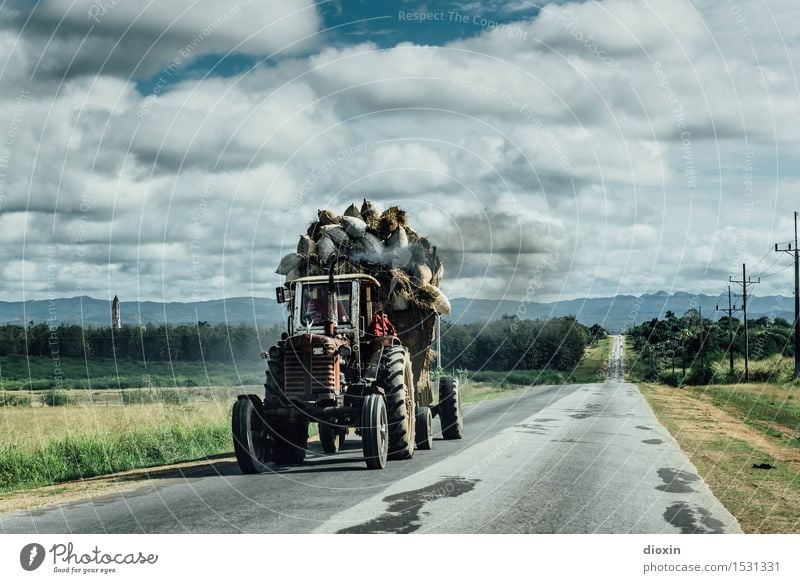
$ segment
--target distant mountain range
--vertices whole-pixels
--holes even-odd
[[[157,302],[151,301],[131,302],[121,301],[121,316],[123,324],[168,323],[176,324],[203,321],[213,324],[225,322],[237,323],[244,322],[267,326],[284,321],[284,308],[273,299],[241,297],[193,302]],[[48,322],[81,323],[91,325],[111,325],[111,301],[82,296],[71,298],[59,298],[52,300],[31,300],[23,302],[0,302],[0,323]]]
[[[597,323],[614,332],[623,330],[633,324],[662,316],[669,310],[680,316],[691,308],[702,308],[703,316],[716,318],[715,305],[727,307],[727,297],[659,292],[641,296],[623,295],[601,298],[591,298],[544,303],[525,303],[518,300],[495,300],[456,298],[451,300],[453,312],[449,320],[464,323],[494,320],[508,314],[530,319],[575,315],[582,324],[591,325]],[[173,324],[203,321],[213,324],[225,322],[234,323],[244,322],[266,326],[283,322],[286,316],[283,307],[270,298],[235,297],[226,299],[192,302],[121,302],[122,323],[135,324],[168,322]],[[31,300],[24,302],[0,302],[0,323],[48,322],[81,323],[92,325],[109,325],[111,321],[111,302],[83,296],[50,300]],[[755,296],[750,299],[748,316],[753,319],[762,316],[779,317],[793,321],[793,298],[778,296]]]
[[[476,300],[457,298],[451,301],[453,312],[451,319],[462,322],[486,321],[500,318],[505,314],[531,319],[543,319],[574,314],[580,322],[588,326],[596,323],[613,332],[619,332],[644,321],[664,316],[670,310],[679,317],[692,308],[701,309],[704,317],[714,319],[724,314],[716,312],[716,306],[727,308],[728,296],[695,295],[683,292],[658,292],[639,296],[627,295],[599,298],[588,298],[545,303],[524,303],[518,300]],[[794,318],[794,299],[781,296],[753,296],[748,299],[748,320],[764,316],[784,318],[791,322]],[[733,317],[742,318],[741,312],[736,312]],[[742,303],[739,297],[735,302],[738,307]]]

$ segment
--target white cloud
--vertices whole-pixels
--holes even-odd
[[[446,289],[451,295],[522,298],[536,272],[538,299],[673,289],[717,291],[725,282],[713,279],[745,261],[757,262],[774,241],[788,238],[800,167],[792,159],[799,140],[793,128],[799,110],[792,25],[800,21],[800,11],[794,3],[768,2],[764,11],[745,5],[735,15],[726,3],[611,0],[599,3],[549,5],[534,19],[513,23],[517,34],[499,28],[442,47],[403,45],[383,50],[371,44],[324,48],[302,39],[320,29],[319,18],[311,2],[257,4],[200,2],[184,14],[185,2],[142,11],[143,2],[119,3],[95,23],[87,15],[91,2],[42,2],[20,36],[20,16],[6,15],[0,23],[0,47],[6,49],[0,95],[0,239],[3,243],[3,299],[18,298],[23,274],[27,295],[48,293],[47,253],[55,248],[60,264],[55,289],[107,295],[109,283],[151,298],[187,299],[187,294],[267,295],[278,280],[271,270],[320,207],[340,210],[365,195],[407,208],[417,229],[430,235],[448,261]],[[127,76],[162,69],[215,18],[239,6],[192,50],[190,58],[236,50],[259,57],[291,45],[286,54],[243,75],[188,80],[176,72],[157,96],[142,96]],[[784,290],[777,284],[763,285],[761,291]],[[26,82],[41,57],[35,77]]]

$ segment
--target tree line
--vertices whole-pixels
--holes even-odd
[[[737,318],[723,317],[718,320],[704,319],[696,309],[690,309],[680,318],[670,311],[666,312],[663,319],[655,318],[630,328],[627,333],[638,356],[638,365],[647,380],[663,379],[680,376],[688,383],[708,383],[713,377],[712,363],[729,358],[730,353],[736,359],[744,356],[745,350],[744,322]],[[751,360],[760,360],[776,355],[793,355],[794,337],[792,324],[779,317],[773,319],[763,316],[756,319],[748,319],[749,343],[749,355]],[[671,374],[674,367],[676,375]]]
[[[247,324],[200,324],[124,326],[120,329],[62,324],[53,328],[44,323],[0,326],[0,356],[107,358],[128,359],[134,361],[231,361],[249,354],[256,358],[279,338],[283,329],[282,325],[258,328]],[[594,338],[605,334],[601,327],[586,328],[572,316],[545,320],[520,320],[512,315],[493,322],[465,324],[442,322],[442,364],[445,369],[490,370],[539,369],[572,370],[580,361],[586,347]]]
[[[447,370],[457,369],[507,371],[518,369],[532,370],[551,369],[566,371],[574,368],[580,361],[588,344],[594,339],[605,336],[605,331],[598,326],[589,328],[577,322],[574,315],[546,320],[520,320],[513,316],[506,315],[499,320],[487,323],[462,324],[443,322],[441,338],[442,366]]]
[[[11,325],[0,326],[0,356],[20,355],[27,356],[101,358],[119,358],[137,361],[215,361],[228,362],[234,359],[240,360],[243,355],[250,354],[257,359],[261,350],[265,350],[278,339],[283,328],[279,325],[268,327],[256,327],[246,324],[222,324],[210,325],[204,321],[196,324],[125,326],[119,329],[108,327],[85,327],[78,325],[62,324],[54,328],[45,323],[31,324],[27,326]]]

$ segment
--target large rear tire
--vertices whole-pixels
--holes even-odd
[[[427,407],[420,407],[416,413],[415,428],[415,432],[416,448],[422,450],[428,450],[432,449],[433,443],[432,416],[431,410]]]
[[[287,465],[299,464],[303,463],[307,449],[308,433],[308,420],[300,420],[292,421],[286,420],[274,422],[271,426],[272,440],[273,461],[278,464]]]
[[[384,399],[379,395],[372,394],[367,396],[362,407],[361,434],[363,446],[363,452],[367,467],[371,469],[381,469],[385,467],[388,455],[389,440],[388,433],[388,417]]]
[[[461,408],[461,397],[457,379],[452,377],[443,377],[439,383],[439,399],[438,410],[441,422],[442,434],[445,440],[459,439],[463,439],[463,420]]]
[[[341,428],[335,425],[320,421],[319,424],[319,436],[323,451],[327,454],[332,454],[337,453],[343,444],[346,433],[346,428]]]
[[[253,395],[246,397],[240,398],[234,403],[232,413],[232,433],[236,458],[241,471],[246,474],[253,474],[266,471],[267,465],[271,458],[271,443],[261,411],[261,403],[257,396]]]
[[[406,350],[403,346],[393,346],[385,349],[382,357],[377,379],[377,384],[384,389],[386,397],[386,405],[389,424],[388,428],[389,436],[389,459],[395,460],[412,458],[415,449],[414,430],[414,414],[415,410],[414,397],[413,374],[411,368],[411,363]]]

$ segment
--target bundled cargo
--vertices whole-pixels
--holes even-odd
[[[341,216],[330,210],[324,209],[318,211],[316,220],[309,225],[307,232],[300,237],[296,252],[288,254],[282,259],[276,272],[285,276],[287,281],[306,276],[327,273],[330,266],[335,264],[335,274],[364,273],[373,276],[380,282],[383,308],[389,314],[414,309],[450,315],[450,303],[438,286],[443,275],[443,264],[430,240],[417,234],[409,224],[406,212],[395,205],[380,213],[373,203],[364,199],[360,212],[355,204],[351,204]]]

